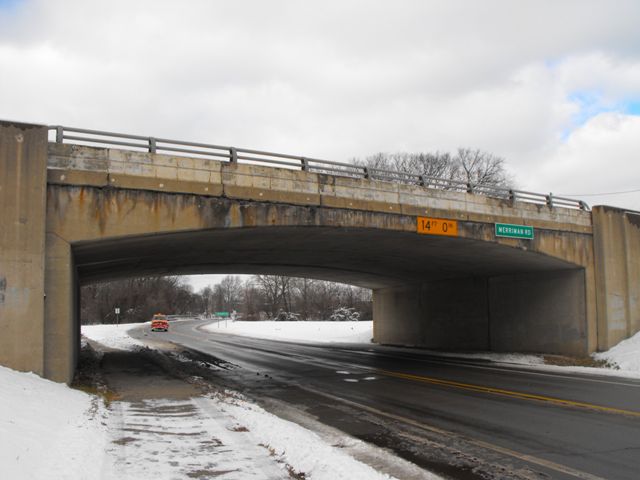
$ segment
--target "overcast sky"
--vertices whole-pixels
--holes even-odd
[[[520,188],[575,196],[593,204],[610,204],[640,211],[640,1],[371,1],[177,1],[0,0],[0,118],[98,129],[264,149],[337,160],[361,157],[380,151],[452,151],[459,147],[479,148],[504,157]]]

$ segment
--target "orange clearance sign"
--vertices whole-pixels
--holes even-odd
[[[424,217],[417,217],[417,232],[421,234],[441,235],[448,236],[458,236],[458,224],[456,220],[443,219]]]

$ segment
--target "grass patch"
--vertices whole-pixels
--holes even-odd
[[[594,367],[592,368],[605,368],[617,370],[620,368],[617,365],[606,360],[595,359],[591,356],[579,357],[575,357],[556,355],[543,355],[544,362],[546,365],[567,366]]]

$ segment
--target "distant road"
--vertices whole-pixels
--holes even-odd
[[[482,471],[497,478],[530,478],[639,479],[640,475],[640,381],[610,377],[548,372],[522,367],[499,366],[489,362],[440,357],[413,350],[370,345],[308,344],[258,339],[203,331],[200,327],[208,322],[194,320],[171,323],[171,331],[158,337],[242,367],[220,374],[255,398],[289,403],[326,423],[363,439],[394,450],[401,456],[443,475],[463,479],[483,478]],[[143,337],[143,332],[138,331],[133,336]]]

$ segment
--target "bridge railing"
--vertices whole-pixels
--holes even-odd
[[[487,184],[475,184],[448,178],[442,178],[370,167],[356,164],[264,151],[211,144],[181,141],[155,137],[150,137],[60,126],[49,126],[55,143],[70,143],[89,146],[110,147],[124,147],[128,150],[212,159],[220,161],[238,162],[302,170],[317,173],[354,178],[364,178],[445,190],[479,194],[494,198],[545,205],[550,208],[559,207],[588,210],[589,206],[581,200],[555,196],[551,193],[547,194],[524,191]]]

